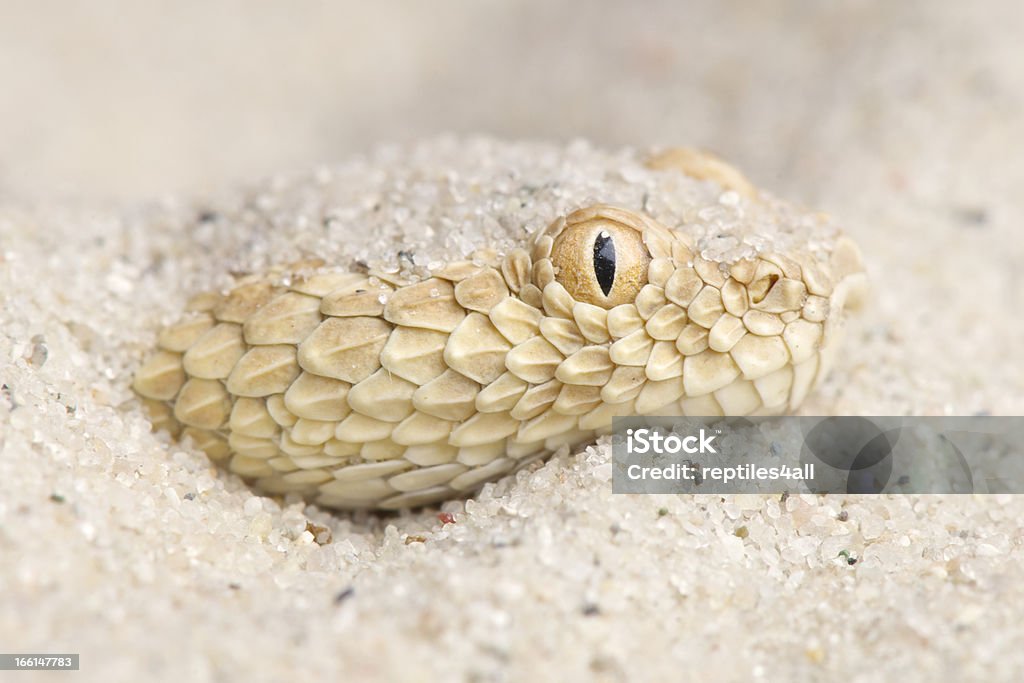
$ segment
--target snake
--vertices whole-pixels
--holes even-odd
[[[325,508],[396,510],[470,496],[483,486],[566,447],[578,447],[610,432],[614,416],[663,415],[712,416],[774,415],[796,411],[833,366],[843,333],[845,313],[865,299],[865,266],[857,245],[843,232],[780,250],[764,248],[736,259],[708,252],[685,223],[667,226],[639,208],[592,202],[567,212],[509,249],[482,246],[463,259],[436,264],[415,278],[372,267],[335,267],[313,258],[238,278],[231,288],[193,295],[179,321],[158,331],[157,347],[136,371],[133,382],[155,428],[190,440],[212,460],[266,495],[296,494]],[[757,204],[769,199],[735,168],[708,152],[674,147],[646,159],[648,170],[681,174],[719,188],[723,202]]]

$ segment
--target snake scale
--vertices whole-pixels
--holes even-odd
[[[268,494],[292,492],[325,507],[398,509],[462,496],[562,446],[582,444],[610,431],[612,415],[769,415],[795,410],[828,371],[838,346],[844,312],[863,292],[863,265],[856,246],[839,232],[830,240],[733,259],[708,258],[684,223],[668,227],[640,210],[595,203],[570,211],[511,250],[480,249],[460,261],[439,264],[422,278],[408,278],[370,268],[352,272],[315,261],[293,263],[239,280],[233,289],[193,296],[181,321],[160,331],[157,349],[137,371],[133,386],[148,408],[154,427],[189,437],[214,460]],[[724,201],[757,204],[766,198],[736,170],[708,154],[679,147],[648,159],[647,168],[717,185]]]

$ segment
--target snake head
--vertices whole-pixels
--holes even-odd
[[[613,415],[744,415],[793,411],[826,372],[836,349],[845,307],[858,296],[864,271],[856,248],[827,223],[762,194],[729,165],[692,150],[672,150],[650,161],[652,180],[665,189],[643,212],[604,204],[584,207],[556,220],[507,253],[485,246],[464,259],[415,270],[360,265],[348,270],[310,261],[283,265],[240,279],[230,291],[200,293],[189,302],[184,319],[160,332],[157,348],[136,374],[133,386],[144,399],[154,425],[187,436],[213,459],[268,493],[295,492],[321,505],[343,508],[404,508],[459,496],[566,445],[578,445],[611,430]],[[729,252],[720,245],[730,241],[743,247]],[[669,175],[681,171],[697,182]]]

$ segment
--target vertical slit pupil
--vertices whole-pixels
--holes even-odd
[[[614,283],[616,258],[614,240],[608,232],[600,232],[595,240],[593,258],[594,270],[597,281],[604,295],[608,296]]]

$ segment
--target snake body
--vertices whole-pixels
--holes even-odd
[[[827,243],[730,260],[705,259],[684,226],[668,227],[641,211],[595,203],[560,217],[514,250],[480,249],[465,260],[441,264],[419,280],[369,268],[362,273],[335,269],[317,261],[296,263],[243,279],[231,291],[202,293],[191,300],[181,321],[160,331],[157,349],[137,372],[134,383],[157,428],[190,437],[210,458],[268,493],[295,492],[325,507],[397,509],[462,496],[564,445],[578,445],[610,431],[613,415],[769,415],[795,410],[828,371],[838,345],[844,308],[862,288],[863,266],[854,243],[841,235]],[[733,168],[706,154],[674,149],[650,161],[650,167],[719,184],[735,200],[758,202],[761,194]]]

